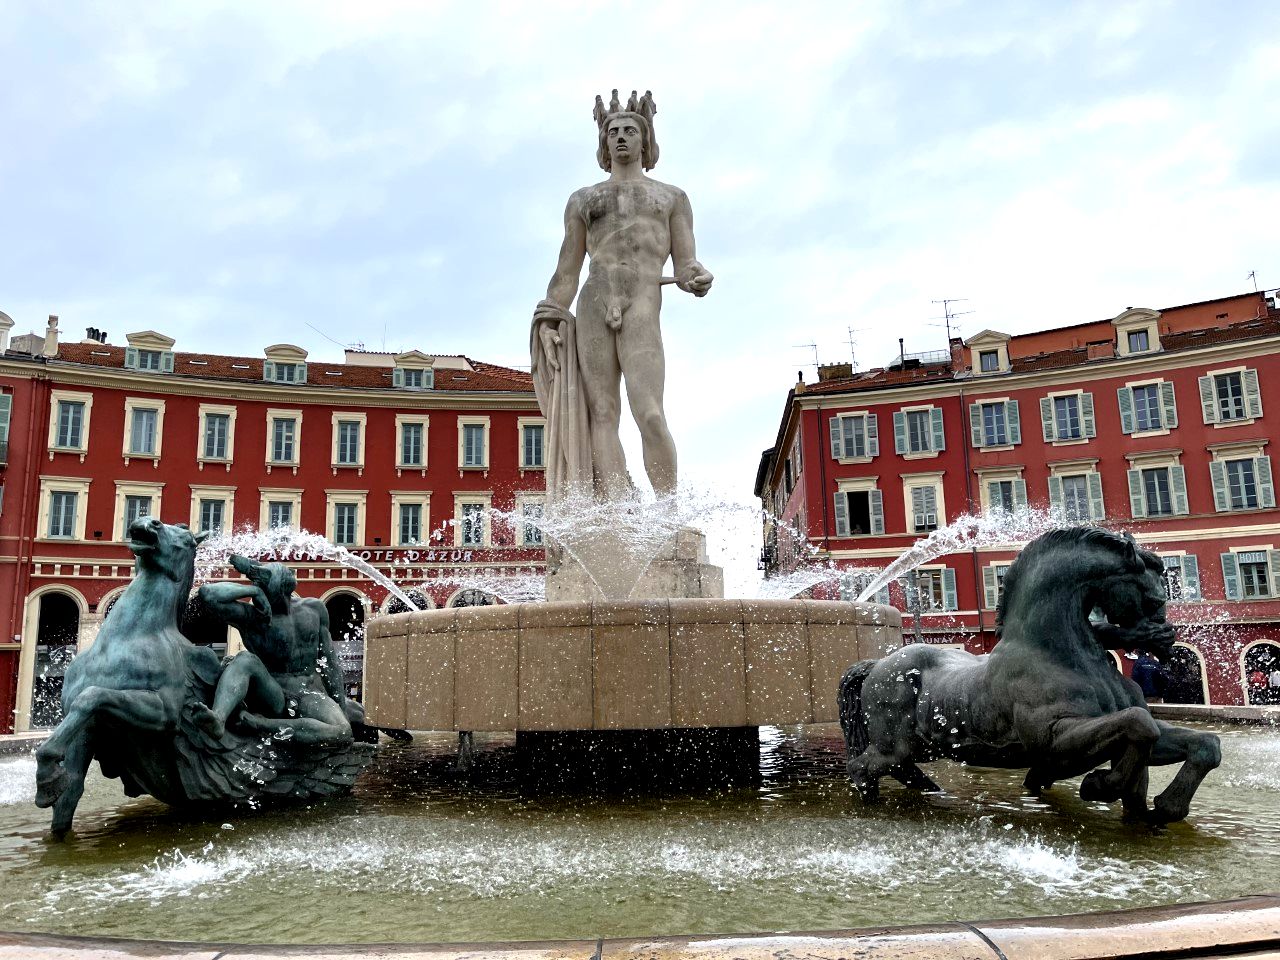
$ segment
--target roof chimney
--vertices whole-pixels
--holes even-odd
[[[41,353],[45,358],[55,358],[58,354],[58,315],[49,315],[44,342]]]

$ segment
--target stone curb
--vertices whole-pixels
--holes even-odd
[[[1191,704],[1169,704],[1157,703],[1150,705],[1152,715],[1157,718],[1170,721],[1183,720],[1215,721],[1242,724],[1261,724],[1280,725],[1280,706],[1211,705]]]
[[[1280,895],[1257,895],[1231,900],[1086,914],[967,923],[957,922],[825,932],[510,943],[298,945],[260,945],[210,944],[8,933],[0,933],[0,960],[124,960],[128,958],[191,960],[261,960],[274,957],[377,958],[384,960],[634,960],[798,960],[816,957],[856,957],[860,960],[930,958],[962,960],[1087,960],[1091,958],[1199,958],[1236,957],[1280,950]]]
[[[38,747],[48,736],[47,732],[11,734],[0,735],[0,755],[14,755],[34,752]]]

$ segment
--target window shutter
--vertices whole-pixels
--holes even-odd
[[[1040,407],[1042,422],[1042,427],[1043,437],[1046,442],[1052,442],[1055,438],[1055,424],[1054,417],[1053,402],[1051,398],[1046,397],[1040,399]]]
[[[887,606],[890,605],[890,595],[888,586],[887,584],[879,590],[873,595],[876,603]]]
[[[137,348],[131,347],[126,347],[125,352],[125,367],[129,369],[138,369],[139,364]]]
[[[173,351],[165,351],[161,353],[161,372],[168,373],[173,373],[175,360]]]
[[[276,366],[274,361],[270,360],[264,361],[263,374],[263,379],[267,381],[276,381]]]
[[[1105,519],[1105,504],[1103,496],[1101,475],[1097,471],[1087,474],[1087,483],[1090,502],[1090,519],[1097,521]]]
[[[878,424],[878,415],[873,413],[866,415],[865,420],[866,455],[873,458],[879,455]]]
[[[835,504],[834,513],[835,517],[836,537],[848,537],[850,533],[847,504],[847,495],[842,491],[836,491],[835,496]]]
[[[1280,550],[1270,550],[1268,553],[1268,566],[1271,583],[1270,585],[1271,589],[1270,594],[1273,597],[1280,596]]]
[[[943,602],[944,610],[949,611],[954,611],[958,609],[958,605],[956,585],[955,570],[950,567],[946,567],[942,570],[943,584]]]
[[[926,512],[935,515],[935,522],[940,523],[941,519],[938,515],[937,488],[932,485],[923,489],[925,494],[924,499]]]
[[[1184,467],[1180,465],[1174,465],[1169,468],[1170,474],[1170,484],[1172,496],[1174,514],[1179,515],[1185,515],[1189,513],[1189,507]]]
[[[1122,433],[1129,434],[1134,433],[1134,422],[1133,393],[1130,387],[1124,386],[1117,389],[1121,427]]]
[[[899,410],[893,413],[895,448],[896,453],[900,455],[907,453],[907,444],[905,420],[905,414]]]
[[[1165,381],[1160,384],[1160,391],[1163,427],[1171,429],[1178,427],[1178,417],[1176,405],[1175,387],[1171,381]]]
[[[982,418],[982,406],[978,403],[972,403],[969,407],[969,412],[971,432],[971,442],[973,447],[980,447],[984,445],[983,427]]]
[[[935,407],[931,409],[932,445],[931,449],[934,451],[941,451],[945,450],[945,438],[943,418],[943,411],[939,408]]]
[[[998,600],[997,595],[997,583],[996,572],[994,566],[989,565],[983,568],[984,592],[985,599],[984,606],[988,609],[996,609]]]
[[[1061,515],[1063,508],[1063,503],[1062,482],[1060,477],[1051,475],[1048,479],[1048,486],[1051,512]]]
[[[1217,407],[1214,394],[1213,378],[1209,376],[1198,377],[1200,399],[1202,406],[1202,415],[1204,424],[1214,424],[1217,420]]]
[[[1223,461],[1214,460],[1210,462],[1211,483],[1213,488],[1215,510],[1219,512],[1225,512],[1229,510],[1229,500],[1226,476],[1226,467]]]
[[[1133,518],[1145,518],[1145,500],[1143,492],[1141,471],[1137,469],[1129,469],[1127,472],[1131,505],[1131,514]]]
[[[299,363],[295,365],[295,383],[304,384],[307,382],[308,370],[308,365],[305,363]]]
[[[1242,384],[1248,416],[1255,419],[1261,417],[1263,412],[1260,393],[1258,373],[1256,369],[1246,369],[1242,375]]]
[[[920,525],[919,521],[924,520],[920,515],[927,511],[926,498],[928,488],[920,487],[912,487],[911,492],[912,509],[914,515],[913,520],[916,521],[916,525]]]
[[[1006,417],[1009,443],[1013,445],[1017,445],[1021,443],[1021,437],[1019,407],[1019,402],[1015,400],[1006,401]]]
[[[1269,455],[1255,458],[1255,474],[1258,492],[1259,505],[1264,508],[1271,508],[1276,506],[1275,492]]]
[[[885,530],[883,507],[883,493],[879,490],[871,490],[869,494],[869,502],[872,532],[874,534],[883,534]]]
[[[404,370],[396,367],[393,371],[393,387],[398,388],[402,388],[404,385]]]
[[[1027,493],[1025,479],[1017,478],[1012,481],[1013,502],[1015,509],[1024,509],[1027,505]]]
[[[1096,434],[1096,427],[1094,409],[1094,403],[1092,393],[1083,393],[1079,395],[1080,410],[1083,434],[1084,438],[1094,438]]]
[[[1224,582],[1224,592],[1227,600],[1240,600],[1240,590],[1238,566],[1235,554],[1227,552],[1220,555]]]
[[[1183,600],[1188,601],[1199,601],[1201,598],[1200,583],[1198,569],[1198,557],[1193,554],[1186,554],[1181,559],[1183,587]]]
[[[12,394],[0,394],[0,443],[7,443],[9,436],[10,422],[11,418]]]
[[[999,481],[987,481],[986,485],[988,510],[995,511],[1000,495],[999,486]]]
[[[424,371],[423,385],[425,389],[434,389],[434,370],[429,368]]]

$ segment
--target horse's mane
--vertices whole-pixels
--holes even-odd
[[[195,576],[194,563],[190,563],[182,570],[176,578],[180,588],[175,599],[175,623],[180,630],[183,626],[187,608],[190,601],[190,595],[193,588]]]
[[[1029,543],[1014,560],[1005,575],[996,614],[995,632],[997,639],[1001,637],[1010,597],[1017,595],[1021,580],[1027,569],[1037,564],[1044,554],[1061,550],[1075,550],[1083,548],[1094,548],[1118,554],[1135,553],[1148,568],[1159,570],[1163,568],[1162,562],[1153,554],[1137,547],[1131,536],[1118,534],[1098,527],[1071,527],[1051,530]],[[1069,622],[1071,610],[1060,610],[1064,622]]]

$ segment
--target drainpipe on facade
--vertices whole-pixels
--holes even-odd
[[[965,480],[965,486],[967,509],[971,515],[974,511],[974,502],[972,486],[972,474],[970,453],[972,440],[971,435],[963,428],[967,421],[967,405],[963,386],[959,390],[960,410],[959,417],[962,427]],[[980,639],[985,631],[985,618],[983,608],[983,598],[980,586],[982,582],[981,567],[978,548],[974,545],[970,550],[976,602],[978,635]]]
[[[818,431],[818,437],[820,484],[822,492],[822,510],[824,546],[828,554],[828,561],[831,562],[831,555],[828,515],[829,492],[826,487],[825,472],[825,459],[829,453],[829,449],[824,454],[823,437],[822,404],[820,400],[817,407]]]

